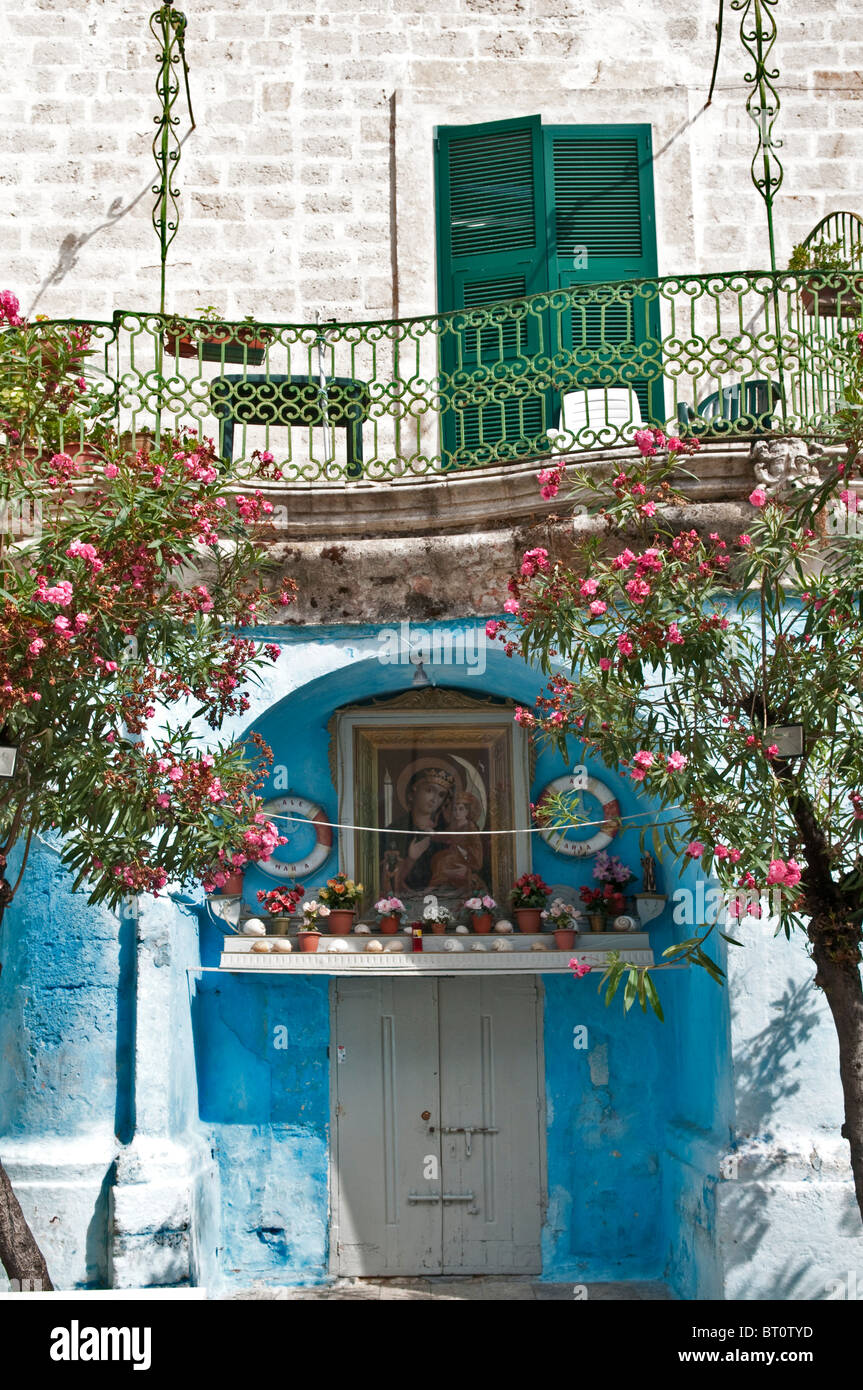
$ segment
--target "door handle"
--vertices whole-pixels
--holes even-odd
[[[475,1194],[471,1192],[463,1194],[446,1193],[440,1194],[420,1194],[413,1192],[409,1192],[407,1199],[408,1203],[429,1202],[475,1202]]]

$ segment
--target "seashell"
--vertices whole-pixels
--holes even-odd
[[[251,953],[270,953],[272,949],[272,943],[265,940],[256,940],[251,947]]]
[[[396,940],[388,943],[383,949],[385,953],[402,953],[406,947],[402,941]]]
[[[343,953],[349,950],[348,943],[341,938],[335,938],[327,945],[327,953]]]
[[[530,948],[531,951],[536,952],[545,952],[549,950],[549,948],[545,943],[539,942],[535,942]]]
[[[493,942],[492,949],[497,952],[511,951],[512,947],[510,943],[502,938],[501,938]]]
[[[614,919],[613,924],[613,930],[620,932],[632,932],[637,930],[639,924],[632,916],[622,915]]]
[[[469,934],[469,928],[463,925],[457,925],[455,929],[456,934],[465,935]]]
[[[365,948],[367,953],[379,953],[383,951],[383,946],[380,940],[373,938],[368,943]]]
[[[485,952],[486,948],[485,945],[479,942],[474,942],[470,947],[471,952]]]
[[[365,924],[359,924],[353,927],[353,934],[366,935],[371,935],[371,928]]]
[[[292,943],[286,938],[279,938],[275,939],[271,944],[272,952],[279,954],[287,954],[292,952]]]
[[[465,948],[463,943],[454,937],[444,940],[444,950],[451,952],[463,952]]]
[[[267,931],[265,923],[260,918],[250,917],[242,924],[241,931],[244,935],[259,937],[265,936]]]
[[[513,925],[510,921],[503,919],[494,925],[494,931],[501,934],[506,934],[513,933],[514,929]]]

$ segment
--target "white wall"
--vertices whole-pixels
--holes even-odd
[[[702,112],[713,59],[716,0],[699,0],[685,12],[660,0],[405,0],[203,0],[189,8],[187,47],[197,128],[186,142],[179,174],[182,227],[172,249],[168,307],[184,312],[212,302],[228,313],[285,321],[392,316],[394,303],[393,230],[400,313],[430,313],[435,307],[432,127],[537,113],[548,123],[649,122],[653,125],[661,273],[766,266],[763,208],[748,178],[755,131],[745,114],[742,76],[750,64],[737,38],[738,16],[728,12],[714,105]],[[0,20],[4,67],[0,130],[0,252],[4,283],[18,290],[26,309],[51,315],[108,316],[117,306],[158,307],[158,246],[150,221],[157,47],[146,22],[154,4],[93,0],[72,10],[63,0],[17,0]],[[798,0],[778,7],[781,110],[777,127],[787,177],[776,202],[780,259],[825,211],[855,205],[863,174],[859,145],[863,51],[855,0]],[[182,100],[180,133],[188,129]]]

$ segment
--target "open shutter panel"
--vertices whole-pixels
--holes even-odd
[[[576,133],[552,127],[545,129],[547,191],[553,208],[551,261],[553,283],[560,287],[655,278],[657,270],[650,127],[581,127]],[[634,386],[643,417],[664,418],[661,390],[661,363],[658,356],[659,320],[656,299],[645,299],[621,286],[615,291],[575,299],[571,313],[561,316],[560,345],[574,355],[559,382],[559,389],[626,384]]]
[[[549,424],[549,391],[536,385],[531,363],[548,352],[548,322],[546,312],[525,314],[523,306],[505,304],[548,289],[548,253],[542,130],[539,116],[470,127],[442,128],[437,137],[439,307],[443,311],[497,305],[493,323],[481,324],[468,313],[448,324],[441,340],[440,360],[444,383],[443,446],[450,463],[476,463],[517,457],[546,449],[544,431]]]

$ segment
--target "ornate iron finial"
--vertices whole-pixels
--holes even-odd
[[[187,20],[184,14],[170,5],[163,5],[150,15],[150,30],[161,46],[158,57],[159,71],[156,81],[156,91],[161,107],[161,114],[154,118],[157,128],[152,147],[159,178],[152,191],[155,195],[152,222],[160,243],[160,313],[165,314],[165,296],[167,252],[179,228],[179,190],[172,184],[181,158],[181,144],[175,132],[181,118],[172,113],[179,94],[179,85],[174,72],[175,65],[182,63],[185,89],[192,131],[195,127],[189,84],[189,73],[184,50],[184,42]]]
[[[753,60],[754,70],[744,74],[744,82],[751,87],[746,103],[746,110],[758,129],[758,141],[751,165],[752,181],[764,200],[767,216],[771,272],[777,273],[773,219],[773,199],[783,180],[783,168],[775,152],[783,143],[773,137],[773,126],[780,108],[780,99],[774,83],[779,76],[779,69],[768,67],[768,58],[776,38],[777,29],[773,9],[778,0],[731,0],[731,9],[741,11],[740,36],[742,44]]]

